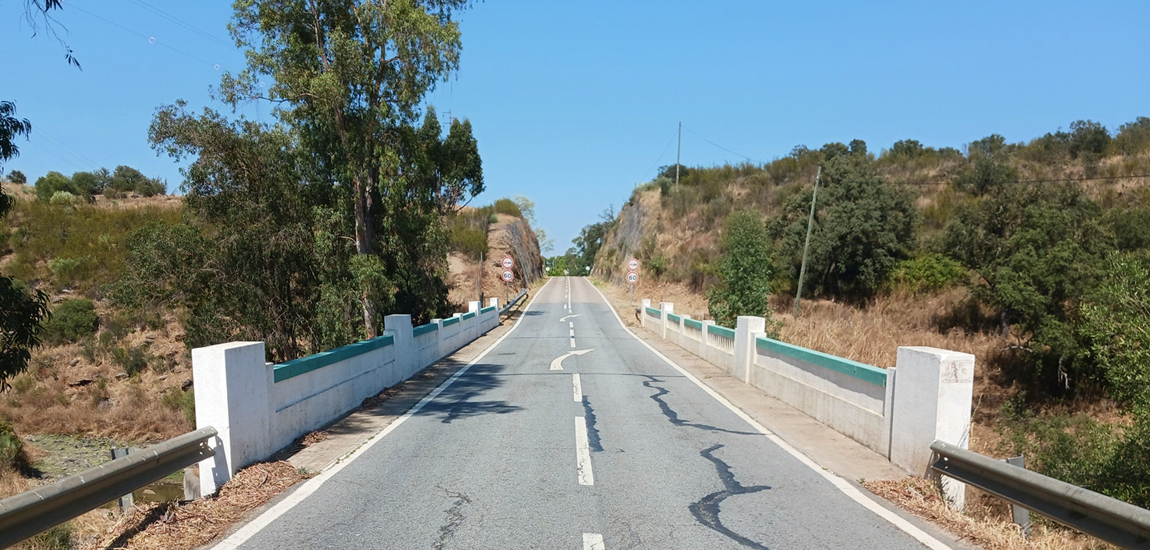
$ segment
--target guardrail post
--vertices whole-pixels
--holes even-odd
[[[734,368],[732,372],[744,382],[750,384],[751,380],[751,374],[750,370],[754,360],[755,348],[755,338],[765,335],[765,319],[757,316],[738,316],[735,331],[734,356]]]
[[[499,299],[496,297],[492,297],[490,298],[489,299],[489,306],[492,307],[496,307],[498,311],[499,305]]]
[[[200,486],[202,495],[212,495],[240,468],[271,454],[271,411],[270,390],[274,382],[272,365],[265,362],[264,342],[232,342],[192,349],[193,372],[197,428],[215,427],[219,434],[208,442],[215,451],[214,457],[200,462]]]
[[[660,319],[660,332],[661,338],[666,339],[666,328],[669,314],[673,314],[674,310],[674,304],[667,302],[661,302],[660,305],[661,314]]]
[[[709,346],[709,327],[716,323],[712,320],[704,320],[700,321],[702,325],[701,330],[701,339],[698,352],[698,357],[708,357],[708,356],[704,350]]]
[[[640,313],[639,317],[641,326],[647,329],[647,315],[646,311],[651,305],[651,299],[641,299]]]
[[[892,391],[890,450],[890,461],[913,474],[928,477],[938,477],[931,469],[933,458],[932,443],[937,440],[965,449],[968,445],[970,431],[974,365],[975,357],[969,354],[928,347],[911,347],[899,346],[897,356],[897,385]],[[963,509],[965,484],[943,476],[941,483],[944,495],[953,507]]]

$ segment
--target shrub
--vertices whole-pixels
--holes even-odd
[[[162,404],[169,409],[173,411],[182,412],[191,424],[195,425],[195,408],[194,389],[190,389],[186,392],[178,388],[173,388],[167,393],[163,395]]]
[[[23,443],[16,433],[11,423],[2,417],[0,417],[0,468],[12,470],[21,470],[28,466],[28,461],[24,449]]]
[[[499,220],[497,215],[495,214],[490,214],[492,215],[488,216],[488,220],[487,220],[489,224],[493,224],[498,223]]]
[[[1150,254],[1142,253],[1126,254],[1112,253],[1105,261],[1104,272],[1098,284],[1094,285],[1079,313],[1081,318],[1076,327],[1076,332],[1086,344],[1087,352],[1101,370],[1109,386],[1111,395],[1121,401],[1132,403],[1137,407],[1150,409],[1150,333],[1146,329],[1150,324]]]
[[[75,184],[66,176],[58,172],[52,171],[37,180],[35,184],[35,188],[37,196],[40,200],[46,201],[50,201],[57,192],[63,191],[75,195],[79,195],[83,194]]]
[[[18,170],[12,170],[8,176],[8,180],[13,183],[22,184],[27,183],[27,178],[25,174]]]
[[[940,254],[928,254],[920,257],[905,260],[896,265],[889,278],[889,286],[893,289],[901,290],[912,293],[932,292],[952,287],[961,282],[966,270],[960,263]]]
[[[142,347],[133,347],[129,348],[119,347],[115,347],[111,353],[113,362],[122,368],[129,376],[134,377],[141,373],[148,366],[148,357],[145,351]]]
[[[76,204],[82,200],[80,198],[68,191],[56,191],[51,197],[49,201],[50,204],[68,206]]]
[[[55,277],[57,285],[61,287],[68,287],[74,282],[76,273],[81,263],[79,260],[68,258],[55,258],[48,261],[47,266]]]
[[[517,204],[512,200],[507,198],[503,198],[495,201],[493,206],[495,213],[509,215],[521,218],[523,217],[522,212]]]
[[[727,218],[722,245],[722,254],[717,267],[720,283],[708,291],[708,309],[715,322],[732,328],[738,316],[749,315],[769,317],[769,298],[771,291],[771,262],[766,231],[757,213],[749,210],[733,213]],[[778,330],[768,326],[768,333]]]
[[[92,301],[87,299],[71,299],[63,302],[55,308],[50,319],[44,325],[45,340],[51,343],[56,344],[67,342],[77,342],[94,334],[98,325],[98,319]]]

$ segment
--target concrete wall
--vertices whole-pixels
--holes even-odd
[[[691,322],[688,316],[673,315],[673,304],[662,303],[656,311],[645,298],[640,316],[644,327],[731,374],[879,453],[914,475],[929,475],[933,456],[928,446],[937,439],[966,448],[969,439],[974,355],[923,347],[899,347],[896,369],[881,369],[764,337],[765,320],[757,317],[739,317],[736,329],[714,327],[712,321]],[[962,484],[944,478],[944,490],[950,502],[962,506]]]
[[[405,380],[424,368],[456,351],[498,325],[500,313],[497,300],[490,307],[479,309],[479,302],[473,302],[467,314],[457,314],[448,320],[436,319],[427,325],[412,328],[410,315],[390,315],[384,318],[384,336],[276,365],[266,362],[263,342],[236,342],[192,349],[197,427],[214,426],[220,434],[212,444],[220,452],[200,464],[201,495],[211,495],[241,467],[266,458],[304,434],[322,427],[359,406],[364,399]]]

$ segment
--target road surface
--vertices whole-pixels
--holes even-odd
[[[378,437],[352,460],[306,484],[258,519],[221,545],[251,549],[310,548],[532,548],[547,549],[702,548],[710,550],[788,548],[917,549],[925,545],[849,495],[825,475],[796,457],[649,349],[625,329],[600,293],[585,278],[554,278],[538,292],[517,325],[467,369]]]

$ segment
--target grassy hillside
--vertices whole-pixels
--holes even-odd
[[[961,151],[904,140],[876,153],[860,141],[827,144],[817,150],[799,146],[791,154],[764,165],[680,168],[680,183],[673,183],[675,167],[665,168],[655,180],[639,186],[617,216],[585,228],[584,235],[603,234],[600,247],[593,238],[578,242],[566,261],[593,258],[593,274],[622,285],[630,256],[643,262],[638,296],[676,303],[676,309],[698,318],[718,315],[715,304],[733,292],[722,258],[750,253],[729,234],[733,212],[750,211],[760,220],[770,257],[751,278],[769,284],[771,297],[764,310],[741,312],[773,317],[782,340],[883,367],[893,366],[897,345],[929,345],[973,353],[977,356],[973,448],[997,456],[1024,453],[1033,468],[1144,506],[1150,503],[1150,450],[1144,442],[1150,426],[1150,336],[1150,311],[1145,306],[1150,288],[1150,119],[1141,118],[1112,131],[1086,120],[1023,143],[1010,144],[996,134],[971,143]],[[815,177],[822,166],[800,317],[791,317],[802,259]]]

